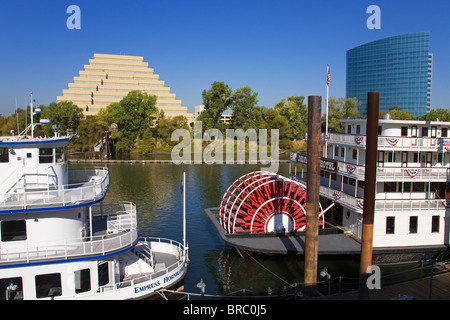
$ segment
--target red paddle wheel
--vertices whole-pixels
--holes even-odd
[[[250,233],[273,232],[288,232],[296,230],[304,231],[306,222],[306,187],[298,182],[270,172],[259,171],[246,174],[232,183],[225,193],[221,202],[219,214],[219,220],[224,229],[228,233],[236,233],[245,232]],[[319,222],[319,226],[324,226],[322,210],[320,205]]]

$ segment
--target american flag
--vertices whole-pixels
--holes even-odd
[[[330,69],[328,64],[327,66],[327,86],[329,86],[330,82]]]

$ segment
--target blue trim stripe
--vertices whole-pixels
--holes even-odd
[[[69,141],[69,138],[61,138],[63,139],[59,139],[39,140],[32,140],[26,141],[28,140],[16,141],[0,141],[0,146],[6,146],[13,145],[11,146],[22,145],[33,145],[46,144],[60,142],[64,142]]]
[[[27,263],[12,264],[4,265],[0,265],[0,269],[15,268],[22,267],[37,266],[41,265],[58,264],[75,262],[80,261],[97,260],[102,259],[121,254],[134,248],[138,242],[138,241],[131,246],[116,252],[104,255],[97,256],[93,256],[78,258],[69,259],[53,260],[44,261]]]
[[[85,203],[78,204],[74,205],[61,206],[53,207],[31,208],[20,209],[12,210],[0,210],[0,214],[4,214],[25,213],[36,212],[49,211],[53,211],[69,209],[77,208],[92,205],[102,201],[104,199],[104,195],[103,197],[97,200]]]

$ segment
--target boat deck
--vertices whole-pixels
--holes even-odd
[[[225,243],[245,253],[279,254],[303,255],[305,247],[305,232],[290,233],[282,234],[271,233],[261,234],[240,233],[234,234],[227,234],[220,224],[218,218],[219,208],[209,208],[204,211],[206,215],[211,221],[220,237]],[[450,246],[446,245],[434,245],[432,246],[390,247],[379,247],[373,248],[372,262],[375,264],[386,263],[386,264],[413,261],[418,261],[424,256],[436,257],[450,250]],[[327,228],[323,229],[319,229],[318,246],[318,255],[353,256],[359,256],[361,252],[361,246],[359,241],[352,237],[347,235],[337,228]]]
[[[300,232],[293,234],[278,234],[274,233],[262,234],[251,234],[247,233],[233,234],[227,234],[219,223],[218,218],[219,208],[207,208],[204,212],[213,224],[221,239],[228,244],[239,249],[251,252],[258,252],[268,254],[295,254],[300,255],[304,254],[305,244],[305,232]],[[329,230],[325,229],[321,229],[319,238],[318,251],[318,255],[351,255],[360,254],[360,243],[334,228]]]

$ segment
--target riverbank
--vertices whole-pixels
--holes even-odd
[[[141,159],[116,159],[112,160],[92,159],[68,159],[69,163],[172,163],[174,162],[170,159],[159,159],[153,160],[145,159],[139,160]],[[225,161],[221,164],[258,164],[256,163],[242,162],[234,161],[230,163]],[[287,159],[281,159],[276,161],[279,163],[287,163],[290,161]],[[206,162],[201,162],[191,161],[184,164],[202,164]]]

